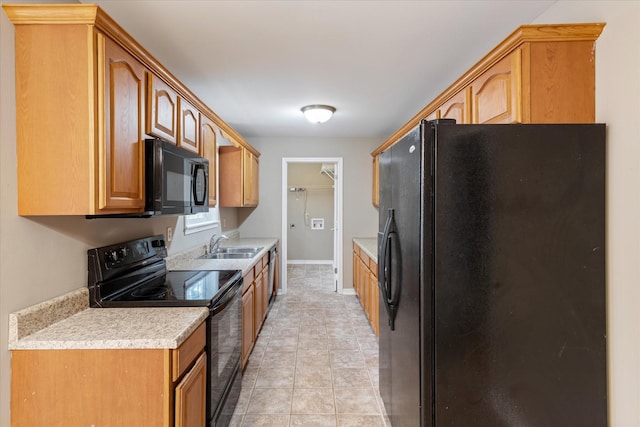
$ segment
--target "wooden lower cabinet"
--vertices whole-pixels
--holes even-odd
[[[379,293],[377,279],[377,264],[366,254],[361,249],[355,242],[353,248],[353,261],[354,289],[359,300],[375,334],[379,336]]]
[[[269,277],[268,268],[269,254],[267,253],[243,277],[242,316],[242,368],[245,368],[268,312],[269,302],[269,294],[268,281]]]
[[[255,341],[254,324],[254,285],[252,282],[242,296],[242,325],[243,323],[242,332],[242,366],[244,367],[248,361],[249,356],[252,350]]]
[[[205,353],[202,353],[191,370],[189,371],[175,388],[175,427],[201,427],[206,425],[206,367],[207,357]]]
[[[11,427],[56,426],[74,427],[99,426],[204,426],[206,407],[206,328],[204,322],[178,349],[94,349],[60,350],[12,350],[11,407]]]
[[[262,271],[256,275],[255,279],[254,306],[254,338],[257,339],[260,330],[264,320],[264,316],[265,312],[264,307],[264,285],[263,275]]]

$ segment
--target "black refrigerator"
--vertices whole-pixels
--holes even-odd
[[[605,124],[459,125],[450,120],[424,122],[379,156],[379,214],[378,253],[380,302],[379,391],[392,427],[499,426],[535,427],[607,426],[605,243]]]

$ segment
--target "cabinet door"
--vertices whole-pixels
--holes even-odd
[[[363,297],[362,302],[365,313],[368,319],[370,319],[370,298],[369,279],[368,260],[366,263],[362,259],[362,264],[361,285]]]
[[[217,153],[217,141],[216,126],[210,119],[203,115],[200,115],[200,128],[201,156],[205,157],[209,162],[209,206],[212,207],[216,206],[217,200],[217,171],[216,167]]]
[[[252,202],[253,206],[257,206],[259,202],[259,158],[255,156],[252,156],[252,171],[251,175],[252,181]]]
[[[243,151],[240,147],[230,146],[221,146],[218,151],[219,159],[219,195],[220,207],[241,207],[243,199],[243,169],[242,165],[243,159]]]
[[[379,207],[379,155],[374,155],[372,163],[372,202],[375,207]]]
[[[104,140],[99,143],[99,168],[98,191],[99,196],[98,211],[104,211],[128,209],[140,212],[144,207],[144,112],[145,78],[146,68],[136,59],[110,39],[98,34],[99,58],[103,58],[104,66],[98,76],[99,87],[103,89],[101,95],[104,100],[105,115],[104,124]]]
[[[150,72],[148,78],[148,109],[146,121],[146,134],[177,144],[178,109],[178,95],[171,87],[162,80]]]
[[[246,364],[253,347],[255,335],[254,330],[254,285],[252,282],[247,291],[242,295],[242,363],[243,369]]]
[[[179,146],[197,154],[200,152],[200,135],[199,120],[200,114],[194,106],[183,98],[178,98],[180,116],[178,135],[178,146]]]
[[[259,182],[258,184],[259,172],[259,161],[257,157],[247,149],[243,148],[243,194],[244,192],[243,201],[243,205],[251,207],[257,206],[258,202]]]
[[[470,86],[472,103],[472,123],[479,124],[513,123],[522,122],[522,99],[520,87],[521,75],[521,57],[520,50],[516,50],[490,68],[475,80]]]
[[[376,335],[378,335],[379,311],[379,302],[377,282],[377,278],[373,271],[369,271],[369,278],[369,317],[370,323]]]
[[[272,261],[273,264],[272,267],[274,269],[273,276],[273,295],[274,299],[277,295],[279,286],[279,257],[278,252],[275,252],[275,255],[273,260]]]
[[[357,282],[358,260],[357,254],[356,252],[355,243],[354,246],[354,250],[352,254],[353,258],[352,263],[352,273],[353,277],[352,284],[354,291],[357,297],[358,295]]]
[[[268,264],[265,264],[265,268],[263,270],[263,299],[262,303],[263,311],[263,317],[262,321],[264,322],[268,310],[269,300],[269,281]]]
[[[191,370],[185,376],[175,388],[175,427],[203,427],[206,423],[206,353],[202,353]]]
[[[263,316],[263,296],[264,294],[263,289],[264,283],[263,279],[263,275],[264,274],[260,273],[256,275],[254,283],[255,283],[254,300],[254,340],[258,335],[262,324]]]
[[[435,120],[439,118],[440,118],[440,111],[441,110],[437,109],[433,111],[425,117],[425,120]]]
[[[467,124],[470,122],[470,118],[468,96],[468,88],[460,91],[446,102],[439,108],[439,118],[448,119],[455,119],[457,124]]]

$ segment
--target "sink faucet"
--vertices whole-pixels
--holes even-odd
[[[213,253],[218,250],[218,248],[222,240],[226,240],[229,238],[225,235],[220,235],[219,237],[215,237],[218,236],[214,233],[211,238],[209,244],[209,253]]]

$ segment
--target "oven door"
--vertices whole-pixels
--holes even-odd
[[[209,425],[224,425],[215,421],[225,414],[232,414],[238,399],[237,386],[238,380],[241,376],[240,368],[242,340],[242,300],[241,296],[242,282],[240,277],[210,309],[210,315],[207,321],[208,332],[207,339],[207,351],[209,359],[207,388],[209,392],[207,410]]]

